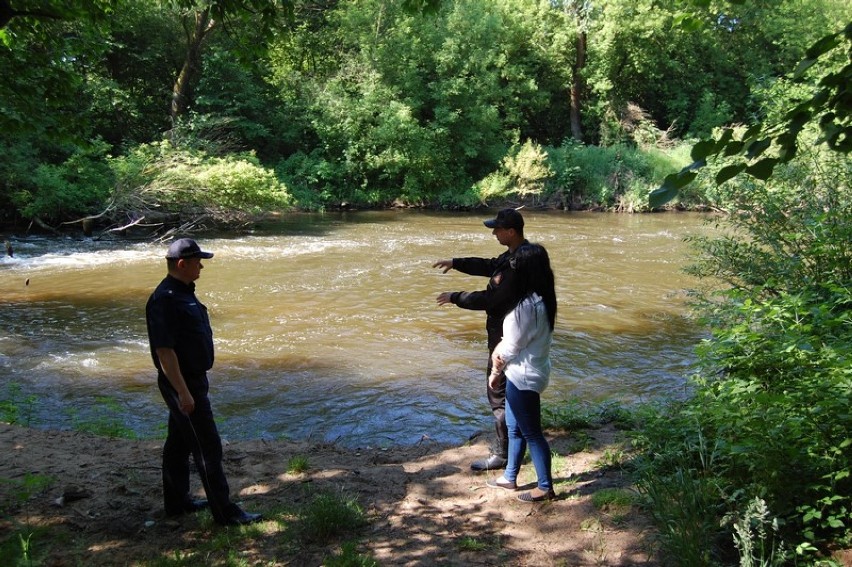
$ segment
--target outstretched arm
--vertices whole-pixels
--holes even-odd
[[[437,296],[436,300],[439,305],[443,305],[452,302],[452,298],[453,292],[443,292]]]

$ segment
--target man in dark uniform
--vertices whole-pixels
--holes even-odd
[[[513,273],[510,262],[516,250],[527,242],[523,235],[524,219],[516,209],[508,208],[498,212],[496,218],[485,221],[485,226],[491,229],[500,244],[506,246],[507,250],[496,258],[489,259],[470,257],[439,261],[432,266],[443,268],[443,274],[452,268],[465,274],[489,277],[489,281],[486,290],[473,292],[444,292],[437,296],[438,305],[452,303],[464,309],[485,310],[487,315],[486,324],[489,354],[486,375],[486,386],[487,396],[494,417],[497,441],[488,458],[473,461],[471,467],[475,472],[504,468],[507,462],[508,450],[508,434],[505,419],[505,375],[501,374],[497,388],[491,388],[488,380],[492,367],[491,354],[501,339],[503,319],[517,301],[510,292],[511,287],[506,284]]]
[[[163,494],[166,514],[172,516],[195,512],[209,506],[215,521],[222,525],[242,525],[260,521],[262,515],[245,512],[230,500],[229,489],[222,464],[223,450],[208,396],[209,384],[206,372],[212,367],[214,359],[213,335],[206,308],[195,296],[195,283],[203,266],[200,260],[212,258],[212,253],[202,251],[194,240],[186,238],[171,243],[166,256],[168,273],[149,298],[146,307],[146,318],[151,354],[158,373],[158,386],[169,410],[168,432],[163,451]],[[190,495],[190,479],[189,458],[192,454],[208,500],[193,500]]]

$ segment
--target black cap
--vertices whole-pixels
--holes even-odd
[[[484,225],[489,228],[497,228],[522,230],[524,226],[524,220],[521,214],[514,208],[507,208],[499,211],[494,219],[484,221]]]
[[[213,257],[213,253],[202,251],[199,246],[194,240],[187,238],[183,238],[175,241],[169,246],[166,258],[171,259],[200,258],[208,259]]]

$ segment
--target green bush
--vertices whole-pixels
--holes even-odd
[[[523,144],[513,148],[502,160],[500,169],[486,179],[480,187],[480,198],[484,203],[489,197],[504,198],[511,196],[516,196],[522,199],[531,199],[534,203],[543,197],[548,180],[553,176],[553,172],[548,162],[548,154],[542,146],[529,140]]]
[[[29,426],[38,400],[37,396],[32,394],[25,396],[21,384],[14,382],[10,382],[6,384],[5,393],[0,394],[0,422],[5,423]]]
[[[647,193],[659,185],[666,175],[683,167],[689,161],[688,148],[681,144],[665,150],[651,146],[642,147],[626,144],[605,147],[583,145],[568,139],[561,146],[547,149],[549,169],[551,173],[548,179],[549,193],[561,195],[564,206],[575,208],[602,208],[633,212],[647,210]],[[705,198],[684,192],[682,202],[687,205],[699,203]]]
[[[216,217],[222,217],[235,213],[257,214],[290,207],[291,197],[286,188],[277,178],[274,172],[262,166],[252,154],[233,154],[226,157],[214,157],[198,150],[176,148],[166,141],[158,143],[141,145],[125,156],[112,160],[111,164],[118,180],[114,198],[119,207],[134,210],[156,210],[174,213],[203,211]]]
[[[355,498],[346,496],[338,496],[327,493],[320,493],[300,512],[298,526],[299,532],[306,541],[325,544],[340,536],[357,530],[366,524],[366,520],[363,510]]]
[[[12,202],[24,217],[30,218],[37,217],[47,221],[61,222],[101,212],[106,205],[114,180],[113,175],[106,161],[108,145],[102,142],[94,142],[84,147],[76,147],[64,161],[58,164],[41,163],[31,172],[30,177],[19,185],[12,197]]]
[[[777,540],[797,552],[799,564],[817,564],[833,545],[848,546],[852,541],[852,288],[852,252],[847,244],[852,241],[852,173],[844,156],[810,154],[779,170],[769,183],[738,179],[722,190],[731,212],[721,236],[694,240],[698,258],[690,271],[713,282],[712,290],[696,293],[696,306],[712,330],[712,337],[703,343],[699,352],[703,370],[696,380],[696,397],[662,415],[657,426],[648,426],[640,443],[647,457],[641,484],[661,525],[690,524],[682,516],[704,516],[718,523],[725,517],[745,517],[757,497],[779,521]],[[732,533],[703,545],[699,536],[678,530],[679,537],[671,537],[669,551],[678,556],[692,548],[691,558],[725,557],[745,549]],[[692,507],[674,503],[688,493],[703,495]],[[780,549],[762,551],[764,558],[783,555]]]

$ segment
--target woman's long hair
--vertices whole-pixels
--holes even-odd
[[[533,293],[537,293],[543,300],[546,309],[550,331],[554,330],[557,307],[554,276],[547,251],[542,245],[535,243],[523,244],[516,251],[512,260],[512,266],[515,272],[511,281],[518,299],[515,306]]]

